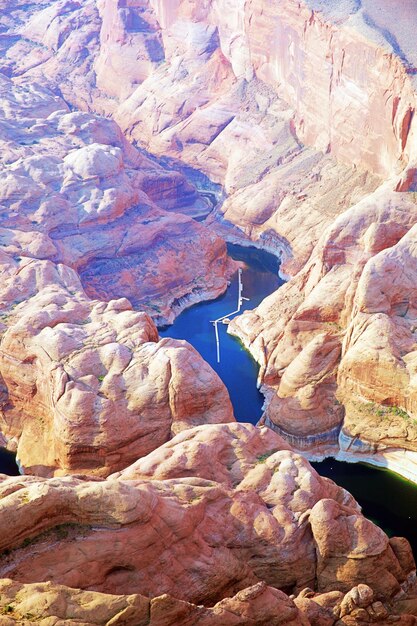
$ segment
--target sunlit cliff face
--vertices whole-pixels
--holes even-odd
[[[88,297],[103,300],[124,295],[159,322],[173,319],[181,307],[224,290],[231,268],[220,235],[265,247],[282,257],[282,271],[295,278],[255,313],[237,321],[235,328],[260,362],[269,419],[290,433],[315,434],[350,424],[351,398],[398,406],[414,415],[414,312],[412,233],[415,200],[404,192],[414,186],[414,55],[407,21],[414,15],[411,3],[402,12],[396,3],[346,2],[210,2],[101,2],[4,5],[2,27],[8,44],[4,51],[2,68],[19,90],[4,110],[8,120],[24,114],[36,103],[35,134],[16,125],[5,161],[8,179],[3,200],[28,215],[3,224],[14,229],[11,253],[68,265],[77,272]],[[201,199],[180,174],[168,173],[134,151],[116,126],[111,126],[112,141],[106,138],[107,127],[92,114],[68,112],[68,105],[112,115],[128,138],[160,157],[181,160],[225,186],[225,202],[211,213],[207,228],[178,215],[178,210],[193,216],[201,210]],[[403,302],[386,276],[392,265],[408,267],[400,292],[407,291]],[[33,160],[53,149],[54,160],[39,166],[48,168],[50,179],[40,179]],[[36,208],[15,196],[22,179],[27,180],[27,194],[37,194]],[[38,223],[44,224],[36,236],[36,247],[20,234],[23,227],[30,233]],[[47,94],[30,101],[30,92],[38,80]],[[44,199],[52,194],[63,210],[58,217]],[[413,431],[400,428],[400,441],[413,441]],[[375,283],[391,285],[389,295],[380,295]],[[19,154],[25,165],[10,161]],[[12,91],[6,77],[3,92]],[[386,339],[378,342],[380,329]]]
[[[415,564],[407,539],[390,538],[364,516],[351,494],[319,475],[290,443],[309,455],[325,453],[387,463],[414,479],[417,448],[417,337],[415,47],[416,3],[304,0],[68,0],[0,1],[0,441],[15,451],[25,475],[13,478],[0,475],[0,576],[0,609],[9,620],[55,617],[66,623],[231,626],[238,624],[297,626],[357,626],[372,622],[414,625]],[[197,351],[186,341],[159,336],[156,325],[171,322],[184,307],[222,295],[238,265],[227,254],[226,241],[266,249],[278,257],[287,282],[254,309],[235,318],[229,326],[259,363],[259,385],[265,396],[263,427],[236,423],[226,387]]]

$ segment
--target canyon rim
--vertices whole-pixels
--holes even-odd
[[[416,565],[409,542],[366,518],[352,494],[316,471],[308,461],[329,457],[387,467],[417,484],[417,42],[417,4],[407,0],[0,0],[0,446],[16,454],[16,475],[0,474],[0,624],[111,626],[308,626],[417,625]],[[222,297],[249,263],[261,263],[255,252],[275,257],[282,283],[256,306],[238,296],[238,308],[225,323],[234,341],[233,384],[244,399],[245,386],[239,378],[239,350],[247,350],[253,359],[253,382],[263,395],[262,419],[240,423],[223,379],[198,351],[205,341],[215,345],[217,326],[192,334],[190,342],[169,335],[181,313]]]

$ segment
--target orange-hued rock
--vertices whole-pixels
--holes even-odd
[[[247,312],[232,322],[229,329],[240,336],[261,364],[261,378],[267,397],[266,417],[282,431],[293,436],[295,445],[311,447],[321,443],[336,443],[338,430],[343,423],[344,432],[371,442],[414,449],[417,432],[413,423],[405,419],[398,407],[415,417],[415,381],[413,362],[416,347],[415,336],[415,222],[417,218],[417,206],[410,194],[393,192],[388,183],[335,220],[323,235],[310,259],[301,272],[252,312]],[[370,403],[385,405],[382,409]]]
[[[260,458],[266,460],[266,455],[281,450],[289,450],[290,446],[278,435],[266,428],[255,428],[249,424],[231,423],[227,426],[223,424],[197,427],[180,433],[173,439],[112,477],[127,480],[153,478],[158,480],[196,476],[223,483],[231,487],[241,481],[249,470]]]
[[[18,459],[25,471],[43,474],[92,471],[104,474],[120,469],[166,441],[174,433],[197,424],[233,420],[233,414],[227,391],[217,376],[188,343],[159,338],[154,323],[147,313],[133,310],[132,304],[148,312],[159,322],[172,319],[182,308],[199,299],[218,295],[225,289],[230,268],[224,241],[196,221],[176,212],[177,195],[182,197],[179,210],[191,209],[198,196],[181,175],[164,171],[130,146],[115,123],[87,113],[69,112],[64,102],[44,88],[19,86],[5,77],[0,78],[0,123],[3,129],[0,163],[0,262],[2,279],[0,286],[1,331],[0,372],[1,403],[0,428],[10,447],[17,448]],[[158,207],[158,173],[162,179],[161,203],[168,211]],[[142,186],[153,196],[152,201]]]
[[[398,3],[383,1],[261,0],[172,0],[39,0],[35,2],[0,0],[0,431],[27,474],[14,478],[0,476],[0,572],[0,606],[6,622],[58,624],[206,625],[359,626],[373,622],[415,626],[413,597],[400,601],[415,580],[415,565],[408,541],[389,537],[366,518],[350,494],[316,472],[288,443],[307,449],[363,446],[368,452],[393,447],[417,451],[417,302],[416,279],[417,165],[414,30],[417,9],[410,6],[397,21]],[[266,399],[263,428],[235,423],[227,391],[217,376],[187,342],[159,338],[155,323],[170,322],[184,306],[222,294],[235,265],[228,261],[224,239],[251,241],[282,256],[282,271],[294,277],[257,307],[229,324],[261,364],[259,382]],[[182,175],[186,163],[190,179],[203,187],[204,199]],[[193,219],[206,216],[216,199],[221,199],[204,225]],[[201,172],[223,187],[217,194]],[[148,152],[179,170],[164,169]]]
[[[88,295],[95,298],[126,296],[160,321],[170,319],[182,306],[223,291],[228,270],[223,243],[213,233],[213,229],[234,241],[244,237],[283,256],[282,270],[295,280],[234,327],[262,364],[261,382],[268,399],[266,417],[301,444],[304,434],[334,445],[343,420],[348,446],[355,437],[388,446],[415,448],[416,427],[399,412],[415,413],[413,304],[402,295],[405,290],[413,296],[413,244],[402,239],[415,221],[413,198],[403,199],[416,185],[415,75],[416,58],[411,27],[417,11],[410,3],[338,1],[330,4],[315,0],[284,0],[275,4],[262,0],[211,0],[203,3],[111,0],[27,4],[2,0],[1,24],[5,37],[2,70],[35,94],[35,106],[46,113],[36,131],[19,128],[23,142],[7,145],[7,162],[11,171],[5,190],[7,202],[20,191],[16,209],[42,196],[42,189],[64,184],[40,213],[54,228],[28,236],[18,217],[7,223],[12,250],[61,261],[77,269]],[[158,207],[194,214],[205,212],[180,174],[162,172],[127,145],[116,127],[80,113],[60,112],[60,97],[50,98],[33,81],[49,85],[71,105],[113,116],[128,137],[153,153],[192,165],[223,185],[228,197],[210,216],[211,231],[172,214],[160,213]],[[30,97],[22,92],[6,107],[11,117],[27,113]],[[68,202],[83,205],[84,214],[69,218]],[[59,144],[59,132],[76,143],[71,151]],[[169,250],[159,242],[169,234],[172,243]],[[385,251],[397,244],[396,252],[385,258]],[[382,179],[390,177],[389,183],[375,191]],[[193,263],[187,264],[183,251],[188,251]],[[96,176],[105,184],[96,191]],[[392,412],[370,405],[392,406]],[[385,297],[386,281],[393,295]],[[4,91],[12,89],[5,78]]]
[[[185,0],[167,3],[139,0],[127,3],[111,0],[51,4],[46,0],[29,7],[3,0],[3,29],[13,37],[3,63],[9,72],[32,77],[46,76],[50,83],[59,85],[66,98],[79,105],[100,107],[107,111],[129,111],[132,123],[142,130],[146,128],[150,141],[158,145],[162,131],[167,138],[180,141],[193,159],[230,124],[230,85],[259,79],[286,100],[295,112],[294,123],[301,140],[323,151],[330,150],[349,165],[353,163],[384,175],[415,157],[413,149],[415,99],[412,72],[416,64],[413,32],[410,26],[416,18],[416,8],[409,3],[405,6],[390,2],[336,2],[329,6],[317,0],[285,0],[272,5],[265,0],[253,0],[243,4],[235,0],[212,0],[197,7]],[[188,135],[196,130],[200,135],[199,146],[187,146]],[[268,102],[260,88],[256,98],[259,110],[267,108]],[[147,99],[155,102],[150,120],[146,118],[152,104]],[[156,77],[163,82],[156,91]]]
[[[172,441],[122,473],[105,480],[70,477],[45,479],[29,476],[2,479],[0,483],[0,523],[4,531],[0,540],[0,575],[25,583],[47,581],[92,591],[125,594],[137,593],[150,597],[166,593],[186,602],[210,605],[260,581],[279,589],[299,591],[308,586],[327,592],[331,587],[345,593],[359,583],[368,584],[379,597],[388,600],[405,584],[415,567],[402,546],[401,564],[384,533],[363,517],[357,504],[347,492],[316,473],[303,457],[287,449],[280,437],[271,433],[270,440],[266,439],[267,431],[247,424],[205,425],[179,434]],[[222,460],[223,466],[218,480],[214,479],[215,469]]]
[[[221,601],[212,607],[197,606],[166,594],[152,598],[145,597],[137,594],[129,595],[113,595],[90,591],[84,591],[51,583],[24,584],[3,578],[0,582],[1,597],[0,602],[1,622],[3,626],[19,623],[31,626],[39,623],[46,626],[48,624],[73,626],[81,624],[85,626],[178,626],[193,626],[197,624],[206,626],[310,626],[307,619],[284,593],[260,583],[239,592],[234,596]]]

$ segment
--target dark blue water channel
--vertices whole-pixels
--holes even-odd
[[[19,470],[18,466],[16,462],[16,455],[12,452],[6,449],[7,448],[0,447],[0,472],[8,475],[13,476],[19,475]]]
[[[312,463],[313,467],[323,476],[330,478],[350,492],[360,504],[364,515],[376,523],[390,536],[402,536],[407,537],[413,549],[414,555],[417,555],[417,486],[413,483],[388,470],[361,463],[356,464],[335,461],[327,458],[324,462]]]
[[[263,397],[258,390],[256,385],[258,366],[242,345],[240,341],[227,333],[227,325],[218,324],[220,343],[220,363],[217,363],[215,333],[212,321],[237,309],[238,289],[238,278],[237,273],[232,277],[230,286],[225,294],[214,300],[194,305],[178,316],[173,325],[160,330],[160,335],[186,340],[194,346],[218,374],[227,387],[233,406],[236,419],[243,422],[257,423],[262,413]],[[245,265],[242,271],[243,296],[249,298],[249,301],[243,301],[242,311],[256,307],[265,297],[275,291],[283,282],[278,275],[279,264],[277,258],[271,254],[252,247],[249,248],[228,244],[229,255],[236,260],[243,261]]]

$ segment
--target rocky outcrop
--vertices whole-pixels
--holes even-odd
[[[372,623],[378,623],[382,624],[395,623],[402,625],[413,625],[417,622],[417,618],[411,612],[406,614],[402,607],[395,603],[391,605],[387,605],[376,599],[372,590],[369,586],[361,584],[351,589],[347,594],[335,591],[322,594],[315,593],[312,589],[305,588],[294,600],[296,605],[309,620],[312,626],[356,626]]]
[[[126,596],[105,594],[91,591],[83,591],[50,583],[21,584],[4,578],[0,583],[1,597],[0,603],[1,622],[3,626],[10,626],[17,623],[27,626],[38,624],[47,625],[53,623],[59,626],[75,626],[81,623],[85,626],[160,626],[193,626],[197,624],[204,626],[309,626],[308,620],[285,594],[262,583],[257,584],[240,592],[233,597],[224,599],[212,607],[198,606],[165,594],[154,598],[150,598],[135,594]]]
[[[16,441],[19,462],[25,471],[44,475],[57,470],[61,472],[108,472],[124,466],[163,443],[174,433],[199,423],[233,420],[231,405],[225,388],[215,374],[192,347],[185,343],[167,339],[159,340],[155,326],[146,314],[135,312],[127,300],[112,301],[108,304],[90,301],[84,296],[75,275],[61,266],[56,269],[43,262],[20,267],[21,282],[40,292],[21,304],[3,337],[0,363],[2,379],[2,431],[10,442]],[[78,290],[78,297],[70,293],[74,287]],[[46,283],[36,280],[37,273]]]
[[[47,0],[22,10],[19,2],[12,5],[4,0],[3,30],[10,39],[2,70],[12,74],[38,77],[43,74],[51,84],[58,84],[68,99],[84,106],[91,105],[114,111],[133,96],[131,103],[123,110],[132,112],[135,125],[146,128],[157,144],[161,132],[177,127],[175,134],[187,148],[187,133],[198,128],[207,135],[201,145],[210,145],[232,121],[228,108],[229,89],[238,81],[250,81],[255,77],[279,93],[295,112],[295,126],[302,141],[323,151],[331,150],[337,158],[385,175],[400,164],[414,161],[413,145],[415,97],[412,76],[416,60],[412,44],[413,36],[407,26],[415,17],[415,8],[410,6],[398,8],[387,1],[377,4],[371,0],[332,3],[331,7],[316,0],[285,0],[276,6],[262,0],[243,3],[236,0],[213,0],[197,8],[179,0],[169,5],[153,0],[126,3],[107,0],[82,3],[60,2],[50,6]],[[160,123],[152,128],[141,109],[147,96],[161,103],[152,118]],[[165,81],[160,93],[153,89],[156,74]],[[259,110],[267,103],[261,91],[257,96]],[[164,100],[170,91],[175,100]],[[367,59],[362,65],[356,62],[357,58]],[[175,90],[173,84],[174,72],[178,83]],[[71,67],[70,74],[63,72],[67,65]]]
[[[401,626],[414,626],[417,620],[413,614],[404,612],[399,602],[390,607],[375,599],[372,590],[366,585],[360,584],[346,594],[339,592],[318,594],[306,587],[292,602],[284,593],[260,583],[239,592],[233,597],[224,599],[212,607],[198,606],[165,594],[152,599],[136,594],[127,596],[104,594],[92,591],[82,591],[51,583],[22,584],[8,579],[1,579],[0,584],[1,593],[0,608],[2,624],[8,626],[18,623],[27,626],[50,623],[71,626],[81,623],[86,626],[119,626],[131,624],[138,626],[190,626],[284,626],[359,626],[370,623],[384,624],[395,623]],[[413,600],[401,603],[413,609]]]
[[[0,223],[3,251],[19,256],[52,260],[76,269],[89,296],[104,300],[124,296],[149,313],[159,322],[167,322],[188,303],[209,297],[215,297],[225,290],[227,274],[230,270],[224,242],[197,222],[172,210],[199,211],[203,202],[180,174],[167,172],[147,159],[130,146],[115,123],[89,114],[68,111],[64,102],[45,90],[23,88],[6,79],[0,79],[5,133],[1,173],[3,183],[0,200],[3,210]],[[26,125],[18,122],[19,118],[26,119]],[[165,211],[155,204],[160,200]]]
[[[15,2],[0,0],[1,98],[1,287],[0,416],[2,432],[29,476],[0,479],[0,575],[8,578],[0,587],[5,621],[171,624],[282,624],[310,626],[358,626],[369,622],[415,624],[413,598],[402,596],[415,581],[415,564],[407,541],[388,537],[362,515],[351,495],[317,474],[278,433],[305,449],[336,444],[336,437],[375,450],[398,447],[416,451],[415,344],[415,204],[412,192],[416,184],[414,62],[400,41],[388,35],[370,0],[326,3],[315,1],[213,0],[205,3],[111,0]],[[294,279],[258,307],[230,324],[261,363],[260,381],[267,400],[264,421],[278,432],[233,423],[230,401],[220,380],[187,343],[159,338],[154,322],[167,322],[186,305],[222,293],[232,268],[216,230],[231,240],[248,239],[281,255]],[[96,115],[114,116],[128,137],[155,154],[183,160],[223,185],[229,198],[209,216],[210,229],[189,218],[206,216],[208,205],[179,173],[165,170],[128,144],[117,124]]]
[[[48,475],[54,472],[97,472],[103,474],[122,468],[167,440],[172,434],[196,424],[233,420],[232,410],[226,389],[212,370],[187,343],[160,339],[153,321],[146,313],[134,311],[131,303],[150,313],[157,322],[170,319],[185,306],[204,297],[219,295],[225,288],[230,267],[224,242],[197,222],[175,211],[177,195],[187,187],[180,209],[192,205],[198,196],[181,175],[167,173],[131,147],[115,123],[87,113],[69,112],[64,102],[40,86],[23,87],[0,77],[2,144],[0,171],[0,259],[2,279],[0,287],[1,329],[0,373],[1,401],[0,428],[10,447],[17,449],[19,463],[25,471]],[[161,196],[165,210],[158,207],[158,172],[165,182],[171,180],[170,193],[163,182]]]
[[[388,184],[339,217],[323,236],[306,266],[294,279],[264,301],[255,311],[246,313],[231,324],[230,329],[239,335],[261,364],[261,382],[267,395],[266,417],[279,427],[279,432],[302,438],[311,437],[310,448],[314,448],[318,436],[343,425],[343,434],[374,443],[374,449],[391,447],[415,450],[414,370],[412,365],[415,351],[414,245],[414,226],[417,216],[413,195],[391,191]]]
[[[0,575],[25,583],[48,581],[91,591],[141,594],[152,598],[166,592],[179,600],[209,606],[261,581],[277,589],[298,592],[309,586],[323,592],[337,589],[345,593],[361,582],[370,586],[379,599],[389,600],[411,581],[415,567],[408,544],[392,544],[383,532],[363,517],[358,506],[348,493],[314,471],[304,458],[290,451],[280,437],[249,425],[226,424],[200,427],[184,432],[125,471],[106,480],[71,477],[47,479],[26,476],[2,479],[0,486],[0,522],[2,527]],[[215,480],[216,469],[221,464],[221,475]]]
[[[2,529],[0,572],[0,610],[2,623],[6,625],[43,623],[100,625],[121,624],[177,624],[317,626],[360,626],[365,623],[396,623],[413,626],[416,622],[413,592],[397,597],[400,585],[406,590],[413,580],[414,563],[407,540],[389,539],[362,515],[352,497],[329,480],[321,477],[276,434],[249,425],[234,424],[197,427],[183,432],[129,468],[105,480],[70,477],[49,479],[26,476],[0,479],[0,522]],[[289,599],[279,588],[300,593]]]
[[[415,159],[413,114],[415,109],[415,95],[412,80],[394,44],[396,31],[396,8],[385,3],[383,8],[390,13],[390,32],[379,28],[370,16],[366,5],[373,7],[378,3],[338,2],[328,8],[322,3],[308,0],[300,3],[289,0],[281,3],[279,12],[267,2],[251,2],[252,19],[248,21],[247,34],[254,70],[260,78],[275,86],[283,97],[296,111],[296,127],[302,141],[325,151],[330,151],[338,158],[386,176],[403,165]]]
[[[398,8],[390,2],[338,2],[327,5],[316,0],[285,0],[273,6],[263,0],[212,0],[197,8],[182,0],[167,4],[154,0],[115,3],[111,0],[30,5],[24,11],[4,0],[3,31],[8,45],[2,71],[14,76],[47,81],[75,106],[113,115],[127,135],[152,152],[190,163],[224,185],[229,197],[223,210],[216,216],[230,239],[243,236],[284,256],[286,274],[294,274],[303,266],[325,228],[344,210],[377,187],[378,179],[405,170],[399,188],[405,190],[415,185],[415,103],[413,35],[408,26],[417,17],[412,6]]]

